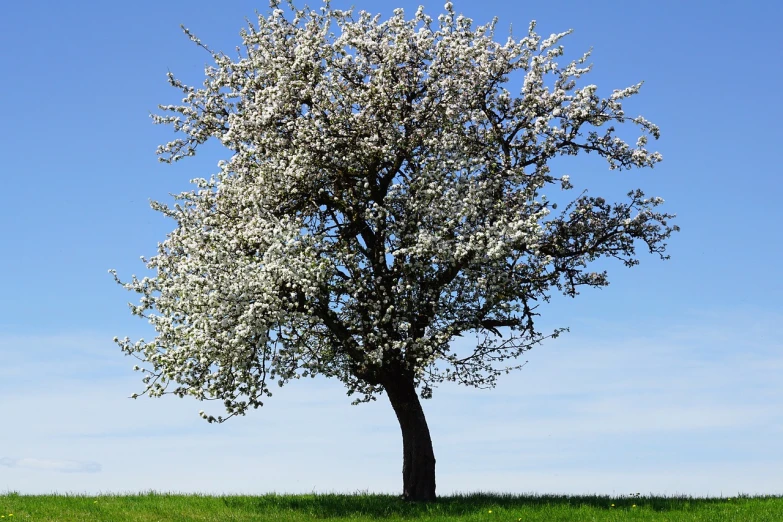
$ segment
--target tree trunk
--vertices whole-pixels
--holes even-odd
[[[412,380],[399,375],[383,385],[400,424],[403,441],[403,499],[411,501],[432,502],[436,500],[435,489],[435,459],[430,435],[426,419]]]

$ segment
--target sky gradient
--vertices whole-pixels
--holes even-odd
[[[783,379],[781,240],[781,169],[779,160],[781,107],[769,92],[781,83],[782,49],[776,27],[783,10],[776,2],[659,2],[655,4],[612,2],[455,2],[455,9],[483,24],[498,15],[497,38],[504,40],[510,23],[520,39],[533,18],[541,35],[575,29],[564,41],[566,58],[575,59],[592,46],[594,71],[583,79],[603,94],[645,80],[641,93],[625,104],[628,115],[642,114],[661,127],[662,138],[650,145],[665,157],[655,169],[611,173],[601,159],[585,155],[556,165],[577,187],[614,200],[635,187],[666,200],[663,211],[677,213],[682,230],[669,241],[670,262],[644,254],[638,268],[607,263],[611,285],[570,299],[557,295],[542,311],[543,327],[571,327],[571,332],[524,355],[529,364],[488,392],[444,384],[425,405],[436,454],[438,493],[479,491],[557,493],[736,495],[783,492]],[[187,83],[200,84],[209,56],[190,42],[178,28],[183,23],[211,47],[232,53],[244,20],[268,4],[237,1],[217,8],[214,2],[173,0],[162,3],[143,0],[129,4],[81,2],[19,2],[7,7],[0,21],[0,44],[5,51],[0,94],[6,102],[0,128],[0,154],[6,198],[0,210],[3,227],[0,309],[0,491],[79,493],[157,491],[219,493],[400,491],[402,462],[400,429],[385,396],[368,405],[352,406],[340,382],[321,379],[294,382],[275,392],[262,409],[220,425],[208,425],[196,413],[205,406],[190,399],[128,399],[144,385],[111,338],[153,336],[150,327],[129,313],[127,302],[137,298],[116,285],[107,270],[114,267],[122,279],[145,272],[139,256],[152,254],[174,224],[150,209],[147,201],[191,189],[188,179],[212,175],[225,152],[215,145],[175,165],[158,164],[154,148],[174,136],[168,128],[152,125],[149,115],[161,103],[178,103],[180,95],[165,82],[168,69]],[[412,16],[419,1],[355,2],[357,8],[388,15],[398,6]],[[423,3],[431,17],[442,11],[441,1]]]

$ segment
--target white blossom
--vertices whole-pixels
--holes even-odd
[[[169,83],[183,92],[182,104],[163,105],[153,121],[171,125],[180,137],[158,148],[161,161],[173,162],[195,154],[199,146],[214,137],[230,151],[211,178],[193,180],[194,190],[177,195],[175,205],[153,204],[153,208],[176,221],[176,227],[145,264],[156,275],[119,283],[141,296],[131,313],[147,318],[158,334],[150,341],[114,338],[124,352],[145,363],[145,393],[154,397],[167,393],[222,401],[229,417],[261,405],[271,383],[283,384],[303,376],[324,375],[342,380],[359,402],[372,399],[392,373],[412,375],[427,397],[433,384],[447,379],[478,387],[494,386],[497,375],[517,367],[512,360],[547,337],[534,327],[538,303],[548,300],[552,288],[576,296],[579,287],[608,285],[607,275],[586,270],[599,257],[612,257],[636,265],[635,246],[639,242],[663,257],[665,241],[676,228],[666,223],[673,216],[652,211],[662,201],[633,190],[627,202],[614,204],[582,194],[558,212],[543,192],[572,190],[571,176],[553,176],[548,165],[553,158],[586,152],[603,157],[612,170],[654,166],[662,156],[646,149],[648,136],[659,137],[659,128],[642,117],[626,118],[620,102],[639,91],[640,83],[602,98],[596,85],[576,86],[589,53],[563,66],[557,63],[567,31],[542,40],[532,22],[525,38],[494,41],[495,22],[475,27],[448,2],[435,23],[420,7],[411,20],[399,8],[388,21],[368,13],[323,8],[285,11],[273,0],[270,14],[242,31],[242,54],[234,59],[210,49],[185,29],[191,40],[212,54],[203,87],[188,86],[169,73]],[[471,353],[454,353],[449,343],[455,336],[472,331],[485,335]],[[633,147],[614,134],[614,125],[627,122],[637,125],[644,134]],[[518,96],[507,90],[511,77],[523,80]],[[227,419],[199,412],[209,422]],[[503,338],[498,328],[510,329],[510,337]]]

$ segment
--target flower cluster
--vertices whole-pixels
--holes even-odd
[[[157,275],[120,284],[142,296],[132,312],[148,319],[158,333],[153,341],[116,340],[125,352],[144,361],[145,394],[171,393],[223,401],[230,416],[261,405],[262,397],[272,395],[267,384],[320,374],[340,378],[359,402],[372,399],[394,375],[410,377],[427,397],[435,384],[447,379],[475,386],[493,386],[498,375],[516,367],[509,362],[547,337],[535,329],[536,306],[553,287],[574,296],[578,287],[607,285],[606,274],[587,271],[589,262],[609,256],[636,265],[635,245],[640,242],[663,257],[665,241],[676,228],[666,223],[673,216],[654,210],[663,201],[634,190],[626,203],[613,204],[583,194],[559,212],[542,191],[573,189],[569,176],[552,176],[548,163],[557,156],[593,153],[604,158],[612,169],[653,166],[662,156],[646,149],[647,137],[658,138],[658,127],[641,117],[627,118],[621,102],[639,91],[641,83],[600,98],[596,85],[577,86],[577,80],[588,72],[587,55],[561,66],[563,33],[541,38],[532,22],[525,38],[494,41],[495,21],[478,27],[448,4],[436,21],[419,8],[410,20],[400,8],[385,22],[369,13],[331,9],[327,0],[320,10],[290,8],[288,14],[273,0],[269,14],[242,31],[243,49],[236,59],[209,49],[186,29],[186,34],[213,56],[202,88],[187,86],[170,74],[169,82],[185,94],[181,104],[164,106],[154,122],[171,125],[182,136],[158,148],[161,161],[172,162],[194,154],[201,144],[214,137],[233,153],[210,179],[194,179],[195,189],[179,195],[176,206],[152,205],[178,223],[146,265]],[[457,355],[449,341],[468,330],[486,334],[472,353]],[[616,136],[614,125],[625,122],[637,125],[643,134],[633,146]],[[505,87],[515,73],[521,76],[522,88],[516,96]],[[511,336],[503,339],[499,328],[510,328]],[[225,420],[202,413],[209,421]]]

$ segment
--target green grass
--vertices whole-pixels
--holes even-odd
[[[0,522],[27,521],[183,522],[188,521],[276,521],[328,520],[333,521],[413,520],[425,522],[456,521],[519,522],[548,521],[702,521],[783,522],[783,496],[712,498],[630,496],[626,497],[476,494],[441,497],[433,504],[406,503],[394,496],[361,494],[349,495],[328,494],[241,496],[210,496],[152,493],[133,495],[104,495],[98,496],[64,495],[29,496],[11,493],[0,496]]]

